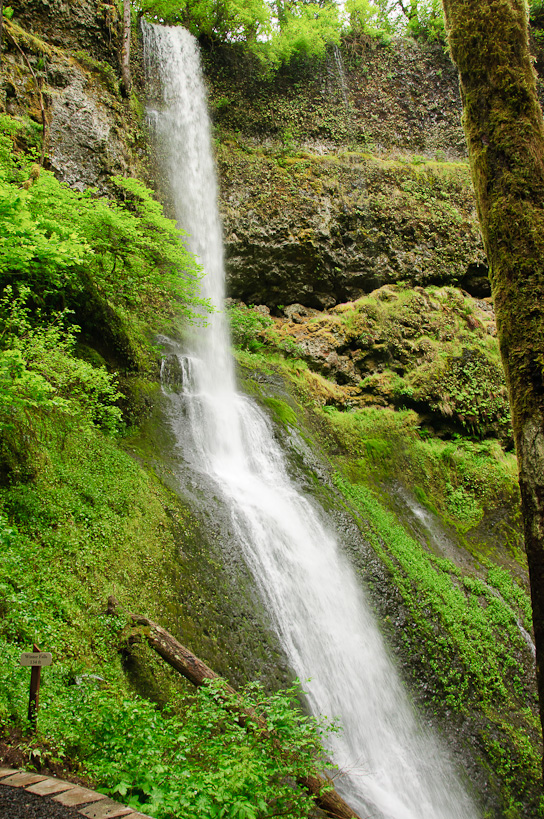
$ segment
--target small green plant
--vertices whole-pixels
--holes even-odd
[[[255,352],[264,347],[264,332],[267,328],[271,327],[273,323],[272,319],[268,316],[242,304],[230,306],[227,314],[229,319],[232,341],[234,345],[240,349]]]

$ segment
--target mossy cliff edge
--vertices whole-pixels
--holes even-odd
[[[490,818],[539,815],[538,738],[525,570],[517,512],[518,498],[490,304],[486,299],[485,266],[463,152],[455,74],[442,52],[403,42],[386,49],[364,39],[343,51],[347,102],[333,60],[286,70],[275,80],[254,76],[235,49],[205,55],[217,141],[231,296],[266,306],[257,311],[236,305],[230,315],[238,339],[241,382],[271,414],[301,484],[329,509],[354,563],[368,587],[405,676],[427,716],[443,729]],[[8,758],[89,771],[89,737],[61,714],[73,691],[84,691],[86,704],[98,701],[93,685],[137,703],[136,692],[181,711],[186,690],[143,649],[119,653],[119,627],[104,615],[107,595],[113,592],[124,607],[158,620],[232,682],[261,677],[273,689],[290,676],[247,572],[230,543],[228,517],[215,497],[191,480],[175,457],[166,395],[158,384],[159,356],[149,339],[156,330],[175,332],[172,313],[131,331],[131,315],[103,309],[100,328],[91,308],[78,317],[85,338],[80,353],[119,373],[127,430],[114,438],[63,416],[29,408],[19,435],[21,446],[4,465],[0,493],[6,570],[2,575],[2,642],[14,664],[3,666],[1,713]],[[49,129],[49,165],[70,185],[111,191],[111,174],[151,177],[140,99],[121,97],[115,50],[118,22],[101,16],[107,4],[81,3],[85,33],[75,35],[73,4],[33,2],[14,18],[12,31],[40,79]],[[16,150],[40,149],[40,94],[19,50],[5,42],[2,111],[20,122]],[[50,714],[36,742],[18,743],[16,734],[24,725],[26,679],[14,659],[35,640],[56,654],[55,666],[43,682]],[[140,787],[141,810],[152,798]]]

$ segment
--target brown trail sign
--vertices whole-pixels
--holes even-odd
[[[33,647],[33,652],[24,652],[19,659],[20,664],[24,667],[31,667],[30,695],[29,698],[28,719],[35,729],[37,725],[37,715],[39,704],[39,692],[42,666],[50,666],[52,662],[52,654],[48,652],[41,652],[35,643]]]

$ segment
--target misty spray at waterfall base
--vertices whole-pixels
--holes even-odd
[[[456,779],[447,755],[414,715],[354,571],[344,557],[331,523],[315,503],[301,494],[288,475],[283,454],[273,436],[269,420],[253,401],[237,392],[223,307],[224,293],[223,250],[205,90],[200,69],[197,42],[184,28],[143,24],[149,94],[149,114],[179,223],[188,234],[188,245],[204,266],[203,293],[218,309],[179,358],[183,376],[183,390],[171,396],[172,424],[177,437],[179,454],[195,472],[205,476],[229,508],[239,547],[254,577],[293,672],[303,681],[311,712],[338,720],[343,730],[328,739],[329,752],[343,773],[336,781],[338,789],[361,815],[385,819],[476,819],[478,814]]]

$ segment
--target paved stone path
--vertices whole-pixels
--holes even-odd
[[[51,812],[48,808],[65,808],[66,819],[73,817],[91,819],[150,819],[150,817],[126,807],[104,795],[63,780],[5,767],[0,767],[0,788],[4,787],[20,789],[21,794],[32,794],[43,799],[43,815],[47,817]],[[9,819],[9,815],[0,813],[1,819]],[[54,811],[54,815],[58,816],[58,811]]]

